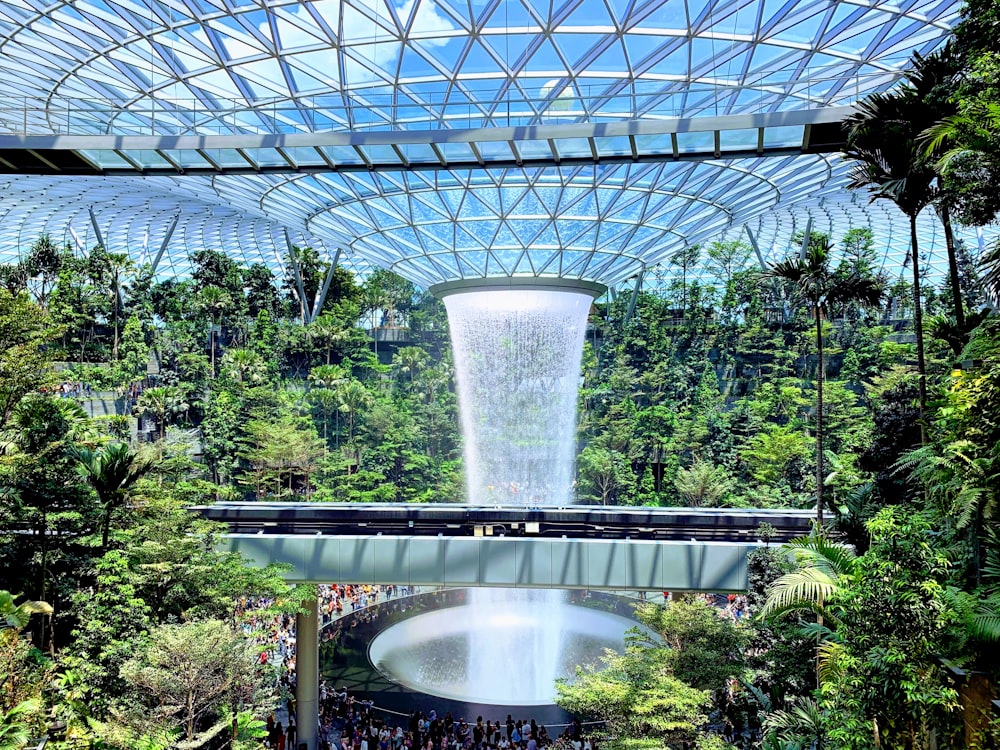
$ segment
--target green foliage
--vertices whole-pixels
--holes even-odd
[[[697,689],[711,691],[719,695],[724,689],[727,681],[742,674],[744,658],[743,649],[747,642],[747,633],[731,620],[721,616],[718,609],[698,599],[676,599],[667,605],[641,604],[636,608],[636,618],[659,637],[667,648],[660,655],[670,672],[685,683]]]
[[[602,660],[602,667],[595,669],[579,669],[573,682],[557,682],[557,704],[575,716],[605,720],[612,736],[611,747],[636,747],[632,743],[655,740],[666,745],[693,741],[707,718],[707,711],[710,701],[708,692],[694,689],[672,675],[662,662],[656,663],[647,652],[630,647],[623,656],[609,652]]]
[[[273,678],[260,669],[258,656],[259,648],[220,620],[205,620],[190,623],[161,625],[151,630],[147,641],[136,656],[122,664],[121,675],[135,698],[149,713],[127,712],[122,715],[126,722],[146,733],[155,727],[158,731],[180,729],[189,746],[197,746],[229,725],[229,717],[240,709],[260,713],[271,708],[275,701]]]
[[[949,564],[943,554],[932,546],[927,520],[895,509],[883,511],[868,524],[873,545],[865,555],[856,560],[854,574],[832,598],[839,610],[838,647],[827,650],[826,678],[821,687],[821,704],[828,713],[829,738],[841,748],[870,747],[879,740],[886,747],[926,746],[928,735],[957,708],[957,696],[937,658],[954,616],[944,594]]]
[[[721,505],[729,496],[732,490],[732,481],[723,468],[714,466],[696,456],[690,467],[679,469],[674,481],[678,493],[686,505],[692,507],[715,507]]]
[[[790,472],[801,471],[800,465],[809,458],[812,441],[801,431],[788,426],[768,425],[765,429],[749,439],[740,453],[740,457],[746,464],[751,475],[756,481],[766,484],[773,484],[783,479],[788,481]]]
[[[45,313],[30,301],[25,292],[14,294],[5,289],[0,289],[0,429],[5,427],[14,409],[25,396],[40,389],[53,380],[48,368],[50,359],[44,348],[58,333]]]

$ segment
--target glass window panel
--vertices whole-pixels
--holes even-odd
[[[246,168],[250,166],[248,162],[234,149],[203,149],[207,156],[215,163],[224,168],[228,167],[239,168]]]
[[[439,160],[428,144],[400,144],[399,147],[409,162],[414,163],[439,163]]]
[[[162,153],[181,167],[187,167],[202,168],[212,166],[207,162],[196,152],[192,150],[183,150],[161,149]]]
[[[563,138],[555,141],[557,150],[561,158],[592,158],[592,154],[588,138]]]
[[[552,158],[552,153],[547,140],[518,140],[514,141],[519,153],[525,158],[537,159]]]
[[[327,156],[330,160],[337,164],[362,164],[363,160],[354,149],[348,146],[325,146],[320,148]]]
[[[82,150],[78,153],[91,162],[105,168],[124,168],[131,169],[132,165],[113,151],[99,150]]]
[[[390,145],[372,144],[367,144],[360,147],[372,163],[379,164],[401,164],[400,159]]]
[[[472,151],[467,143],[461,142],[437,142],[436,145],[449,163],[454,162],[468,163],[474,161],[475,158]]]
[[[804,128],[800,126],[782,126],[778,127],[765,128],[764,135],[764,144],[765,148],[799,147],[802,143],[804,134]]]
[[[480,151],[486,160],[513,160],[513,155],[507,141],[485,141],[478,144]]]
[[[275,149],[263,149],[249,148],[243,150],[252,161],[259,166],[275,167],[276,166],[288,166],[287,162]]]
[[[152,168],[166,167],[171,168],[173,167],[155,151],[151,150],[123,150],[122,153],[143,167]]]
[[[597,145],[599,155],[603,157],[625,155],[631,155],[632,151],[628,136],[618,136],[616,137],[598,137],[594,139]]]
[[[316,166],[324,163],[320,156],[315,149],[308,147],[292,147],[290,148],[283,148],[284,152],[288,155],[297,166],[302,167]]]
[[[681,153],[714,153],[714,132],[689,132],[677,134],[679,151]]]
[[[756,150],[758,142],[758,129],[747,129],[724,131],[720,132],[720,145],[722,151],[737,151]]]
[[[672,153],[672,140],[670,134],[658,134],[656,135],[641,135],[635,137],[638,150],[640,154],[668,154]]]

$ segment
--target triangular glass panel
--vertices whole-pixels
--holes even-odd
[[[492,238],[493,232],[489,226],[481,226],[482,222],[474,221],[468,221],[466,222],[460,222],[455,224],[456,230],[455,242],[457,247],[487,248]]]
[[[523,197],[516,202],[511,201],[511,207],[509,211],[522,215],[548,216],[549,212],[539,199],[533,190],[529,189],[524,191]]]
[[[579,247],[590,248],[596,247],[599,231],[599,226],[595,225],[575,238],[572,242],[573,246]]]
[[[534,275],[535,270],[531,262],[531,256],[529,252],[524,252],[513,270],[513,274],[528,275]]]
[[[681,31],[687,34],[689,26],[685,0],[650,0],[642,6],[643,11],[652,5],[654,9],[648,14],[636,11],[635,16],[643,15],[642,26],[660,29]]]
[[[317,90],[322,91],[328,88],[337,88],[340,84],[336,61],[329,52],[316,52],[286,57],[298,92],[305,92]],[[325,76],[319,76],[317,64],[322,65],[324,61],[328,64],[324,66],[327,72]],[[314,61],[310,65],[310,60]]]
[[[492,242],[492,247],[521,247],[524,245],[517,236],[511,230],[507,223],[503,222]]]
[[[520,250],[506,250],[500,249],[498,250],[491,250],[491,255],[493,259],[502,269],[505,274],[511,274],[516,266],[520,256]]]
[[[616,39],[609,44],[605,44],[606,48],[585,66],[588,73],[618,73],[624,78],[628,77],[631,72],[625,54],[625,48],[620,40]],[[591,90],[587,87],[580,93],[586,99],[603,92],[607,85]],[[593,47],[605,42],[607,35],[595,37]],[[576,62],[582,59],[584,55],[576,54],[568,57]],[[589,54],[592,48],[588,48],[585,54]]]
[[[407,78],[411,77],[435,75],[441,75],[441,70],[430,63],[425,56],[408,44],[402,47],[400,69]]]
[[[485,275],[486,257],[485,251],[463,251],[458,254],[458,262],[463,276],[473,277]]]
[[[303,9],[288,12],[283,9],[276,9],[273,13],[273,22],[276,28],[278,38],[275,40],[281,50],[290,50],[322,44],[329,45],[329,41],[316,24],[310,15]]]
[[[277,61],[271,58],[249,63],[233,66],[232,70],[247,80],[252,82],[255,86],[273,92],[286,95],[290,94],[281,69]]]
[[[478,196],[476,192],[470,191],[466,194],[464,203],[459,214],[460,218],[496,217],[497,213]]]
[[[531,244],[548,223],[546,220],[536,219],[511,218],[507,223],[520,240],[521,244],[526,247]]]

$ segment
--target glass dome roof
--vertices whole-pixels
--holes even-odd
[[[423,286],[460,278],[537,274],[617,283],[685,246],[744,230],[755,231],[768,259],[785,253],[793,232],[810,218],[836,238],[852,226],[872,225],[890,263],[901,264],[906,252],[905,219],[892,206],[871,205],[846,191],[846,164],[834,153],[725,158],[726,144],[754,143],[757,128],[723,130],[712,152],[696,161],[644,160],[643,155],[662,154],[663,141],[652,137],[617,138],[602,135],[608,124],[814,110],[845,104],[896,82],[912,51],[928,52],[943,42],[961,4],[953,0],[887,2],[858,0],[10,0],[0,5],[0,135],[182,136],[347,133],[409,135],[410,147],[391,137],[322,154],[332,167],[350,157],[361,169],[300,172],[298,148],[175,151],[159,147],[116,158],[124,165],[115,176],[10,175],[0,179],[0,261],[24,250],[42,230],[84,248],[94,243],[95,224],[111,248],[147,261],[169,239],[159,273],[186,273],[186,254],[202,247],[221,249],[247,261],[281,267],[287,236],[342,255],[360,269],[370,264],[392,268]],[[187,164],[265,163],[269,171],[256,174],[123,175],[134,165],[165,163],[182,173]],[[711,150],[711,133],[686,132],[672,136],[685,148]],[[536,137],[504,142],[489,138],[498,128],[535,128]],[[590,148],[596,163],[559,164],[559,153]],[[803,126],[769,129],[767,138],[802,143]],[[501,168],[489,165],[492,149],[512,151],[517,162]],[[407,168],[418,154],[432,154],[440,168]],[[921,216],[921,234],[936,243],[934,215]],[[532,153],[554,158],[547,166],[528,166]],[[619,156],[617,163],[598,162],[597,154]]]

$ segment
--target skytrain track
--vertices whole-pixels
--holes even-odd
[[[562,538],[575,539],[638,539],[702,541],[767,541],[780,542],[809,533],[814,513],[807,510],[775,509],[606,507],[579,505],[556,507],[494,506],[446,504],[252,502],[222,502],[190,509],[208,519],[227,524],[231,533],[275,535],[470,536]]]

